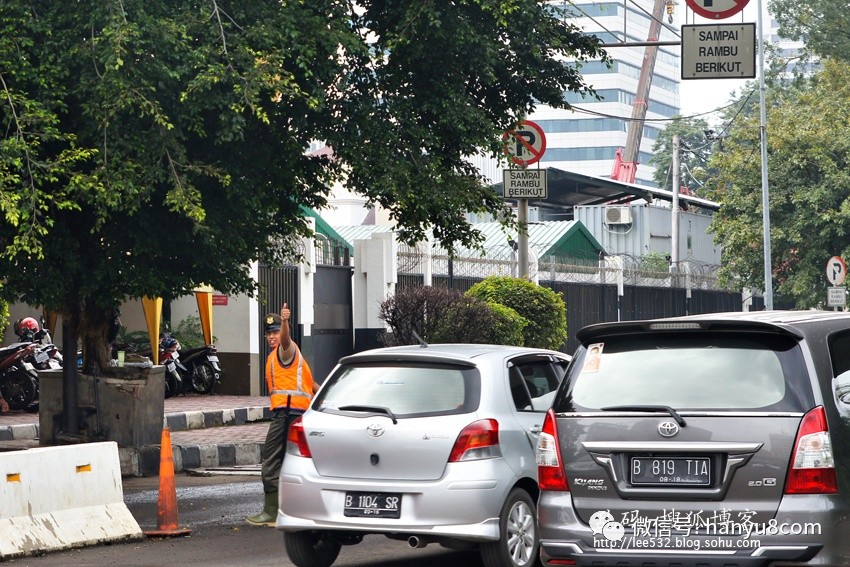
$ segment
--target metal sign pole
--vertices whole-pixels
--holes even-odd
[[[528,252],[529,248],[528,227],[529,208],[528,199],[518,199],[518,222],[519,226],[518,231],[518,275],[520,278],[529,279],[529,256]]]
[[[769,195],[767,153],[766,107],[765,98],[764,57],[764,34],[762,0],[758,0],[758,30],[757,30],[759,62],[760,139],[761,147],[761,177],[763,220],[764,261],[764,296],[765,310],[773,310],[772,262],[771,257]]]

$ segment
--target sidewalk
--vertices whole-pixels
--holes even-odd
[[[269,417],[268,397],[200,395],[170,397],[164,401],[165,421],[171,432],[175,473],[190,469],[242,465],[256,465],[260,463],[260,454],[268,427],[266,421]],[[38,414],[10,412],[0,415],[0,451],[18,450],[38,447]],[[138,448],[119,448],[122,476],[158,476],[160,460],[159,444]]]

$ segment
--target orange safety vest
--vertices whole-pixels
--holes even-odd
[[[313,378],[309,366],[301,355],[299,347],[295,345],[295,356],[291,364],[287,368],[282,365],[277,355],[277,349],[270,353],[267,359],[265,371],[267,384],[270,392],[270,410],[286,408],[288,399],[290,408],[302,410],[307,410],[312,397],[313,385]]]

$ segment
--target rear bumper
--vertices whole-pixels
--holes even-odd
[[[626,550],[589,548],[580,541],[567,542],[561,541],[541,540],[541,559],[546,566],[565,565],[557,559],[567,559],[573,561],[572,565],[585,566],[616,565],[622,567],[766,567],[777,561],[783,561],[783,565],[806,563],[806,565],[818,565],[807,562],[821,550],[820,545],[764,546],[754,550],[691,550],[631,549]]]
[[[774,564],[835,566],[850,565],[850,547],[846,535],[850,526],[845,506],[836,507],[836,500],[821,496],[786,496],[776,515],[778,524],[817,524],[819,533],[779,534],[724,535],[720,534],[706,535],[678,532],[674,525],[666,534],[649,531],[637,536],[634,530],[626,530],[621,540],[612,540],[603,533],[596,533],[576,515],[569,492],[542,492],[538,502],[538,514],[542,561],[547,567],[561,565],[595,566],[606,565],[653,567],[766,567]]]
[[[310,530],[327,530],[362,533],[423,535],[434,538],[447,538],[471,541],[494,541],[499,539],[499,513],[510,489],[515,481],[513,472],[503,459],[489,459],[471,462],[449,464],[442,478],[431,481],[409,481],[332,478],[319,476],[311,460],[287,454],[282,470],[279,486],[279,506],[276,527],[287,532]],[[343,511],[346,491],[397,493],[402,495],[400,519],[345,517]]]

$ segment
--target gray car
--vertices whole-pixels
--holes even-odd
[[[850,314],[842,312],[773,311],[753,313],[733,313],[587,326],[576,335],[580,345],[544,423],[537,448],[541,494],[537,505],[544,565],[691,566],[730,566],[850,565],[850,397]]]
[[[534,451],[543,419],[569,362],[568,356],[556,351],[503,346],[461,344],[399,347],[372,350],[344,358],[325,381],[308,411],[291,426],[280,482],[277,527],[284,531],[286,550],[291,561],[300,567],[327,567],[335,561],[342,545],[359,543],[365,534],[376,534],[407,541],[412,548],[434,543],[457,549],[478,548],[486,567],[521,567],[535,564],[540,553],[536,526],[537,472]]]

